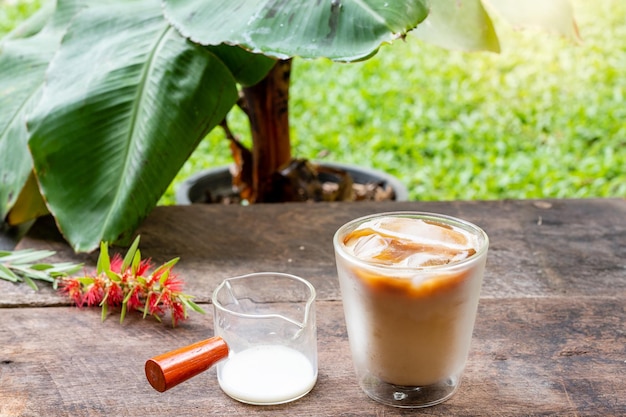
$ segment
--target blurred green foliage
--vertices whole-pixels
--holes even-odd
[[[41,4],[41,0],[0,0],[0,36],[1,36],[13,29],[17,24],[39,8]]]
[[[292,75],[290,113],[294,156],[364,165],[393,173],[408,186],[411,200],[471,200],[524,198],[626,197],[626,74],[626,3],[621,0],[584,1],[572,0],[582,39],[581,44],[574,44],[554,35],[532,31],[515,31],[500,21],[497,28],[502,44],[502,53],[447,51],[409,38],[384,47],[372,60],[354,64],[339,64],[324,60],[307,61],[295,59]],[[228,164],[231,160],[227,140],[220,129],[216,129],[203,141],[184,166],[160,204],[171,204],[176,184],[200,169]],[[0,32],[33,10],[36,2],[0,0]],[[229,118],[230,126],[244,142],[249,142],[246,124],[242,113],[234,112]]]

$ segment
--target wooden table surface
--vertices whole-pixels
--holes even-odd
[[[194,313],[176,329],[132,313],[121,326],[116,315],[101,322],[99,309],[74,308],[45,284],[39,291],[0,280],[0,416],[388,416],[405,415],[446,416],[546,416],[626,416],[626,199],[594,199],[586,200],[286,204],[243,207],[208,205],[157,207],[140,229],[142,254],[160,263],[180,255],[181,259],[175,269],[186,281],[185,290],[206,306],[207,316]],[[423,410],[405,410],[384,406],[367,398],[356,385],[348,345],[331,241],[334,231],[346,221],[372,212],[411,210],[437,212],[464,218],[483,227],[491,239],[486,272],[470,356],[460,389],[448,402]],[[317,288],[319,379],[311,394],[287,405],[262,407],[243,405],[222,394],[212,369],[162,394],[152,389],[144,377],[144,363],[150,357],[213,336],[209,295],[223,278],[251,272],[271,270],[296,274],[309,280]],[[36,223],[16,247],[57,250],[54,260],[79,261],[94,266],[98,254],[76,255],[59,237],[49,219]]]

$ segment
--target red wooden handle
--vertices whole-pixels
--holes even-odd
[[[228,356],[228,347],[225,341],[219,335],[209,339],[198,342],[152,358],[147,361],[145,365],[145,371],[147,379],[153,388],[160,392],[164,392],[180,383],[185,381],[208,369],[217,362]]]

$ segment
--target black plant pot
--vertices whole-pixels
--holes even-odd
[[[180,205],[187,205],[195,203],[204,202],[208,189],[212,195],[227,195],[233,192],[232,183],[232,175],[227,167],[218,167],[201,171],[191,176],[182,182],[178,187],[175,195],[176,203]],[[384,172],[368,168],[344,164],[323,162],[321,165],[329,168],[345,170],[352,178],[355,183],[359,184],[378,183],[384,186],[390,186],[394,191],[395,197],[395,201],[406,201],[408,198],[408,191],[405,185],[400,182],[397,178]]]

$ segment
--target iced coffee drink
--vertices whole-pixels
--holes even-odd
[[[358,219],[345,225],[338,230],[334,238],[337,265],[351,350],[360,386],[369,396],[383,403],[401,407],[419,407],[437,404],[450,397],[457,388],[468,354],[479,297],[489,239],[482,230],[467,222],[446,216],[422,213],[385,213]]]

